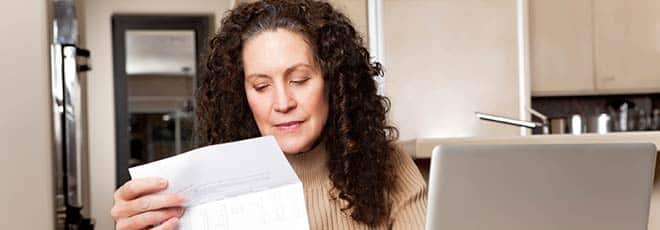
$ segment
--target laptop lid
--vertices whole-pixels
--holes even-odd
[[[479,229],[501,230],[538,229],[578,229],[582,230],[627,229],[646,229],[656,158],[656,147],[652,144],[535,144],[531,145],[440,145],[435,148],[432,155],[426,229],[451,229],[456,230]]]

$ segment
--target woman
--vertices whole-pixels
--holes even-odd
[[[397,129],[387,124],[386,115],[389,105],[387,98],[377,95],[373,77],[382,74],[381,65],[370,63],[369,53],[347,17],[334,9],[328,3],[312,0],[272,0],[239,5],[225,16],[219,31],[212,40],[206,76],[202,79],[198,94],[199,139],[206,145],[228,142],[265,135],[273,135],[303,183],[309,221],[311,229],[422,229],[424,224],[426,193],[426,185],[411,159],[396,147]],[[119,229],[141,229],[156,225],[162,229],[170,229],[176,226],[178,219],[183,213],[181,206],[185,198],[175,194],[152,194],[164,189],[168,182],[155,178],[129,181],[115,192],[115,205],[111,212]]]

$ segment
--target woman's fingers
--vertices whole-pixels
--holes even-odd
[[[167,208],[158,210],[146,212],[133,216],[129,218],[124,218],[119,220],[116,225],[117,229],[143,229],[147,228],[151,226],[156,226],[164,222],[168,221],[167,225],[169,228],[164,229],[170,229],[173,224],[171,218],[177,218],[183,215],[183,208]],[[178,219],[175,221],[178,222]]]
[[[183,196],[176,194],[152,194],[150,195],[146,195],[133,200],[120,202],[116,203],[115,204],[111,211],[111,214],[115,220],[122,218],[130,217],[141,213],[166,208],[177,207],[181,207],[186,202]]]
[[[115,192],[115,202],[122,201],[126,201],[131,200],[142,195],[157,192],[163,190],[167,187],[167,180],[162,178],[145,178],[141,179],[136,179],[128,181]]]
[[[173,217],[162,224],[150,230],[174,230],[179,229],[179,218],[177,217]]]
[[[167,189],[167,180],[160,178],[146,178],[132,180],[120,187],[114,194],[115,203],[110,213],[116,221],[116,225],[117,229],[142,229],[158,226],[154,229],[176,229],[178,226],[178,217],[181,217],[183,211],[182,207],[185,201],[183,196],[176,194],[152,194]]]

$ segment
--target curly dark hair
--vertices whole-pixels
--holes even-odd
[[[396,178],[393,162],[397,149],[394,142],[398,139],[398,130],[387,122],[386,115],[391,105],[386,97],[378,95],[374,77],[383,75],[381,64],[370,62],[370,57],[362,39],[346,16],[325,2],[310,0],[266,0],[247,4],[241,4],[226,14],[222,20],[220,29],[210,42],[210,49],[206,64],[205,72],[201,78],[197,96],[198,140],[201,145],[216,144],[261,136],[248,104],[244,87],[244,75],[242,63],[242,49],[246,40],[264,31],[284,29],[301,34],[313,50],[315,60],[320,67],[329,93],[328,101],[329,109],[328,119],[321,134],[329,154],[328,166],[330,177],[339,199],[345,200],[347,205],[341,210],[348,211],[354,220],[375,227],[388,221],[392,202],[389,197],[393,190]]]

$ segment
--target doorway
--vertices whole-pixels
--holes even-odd
[[[207,15],[197,16],[161,15],[113,15],[112,20],[115,115],[116,147],[116,186],[120,186],[130,179],[128,168],[182,153],[194,148],[195,111],[195,90],[197,86],[200,62],[205,55],[205,49],[209,35],[209,22],[212,17]]]

